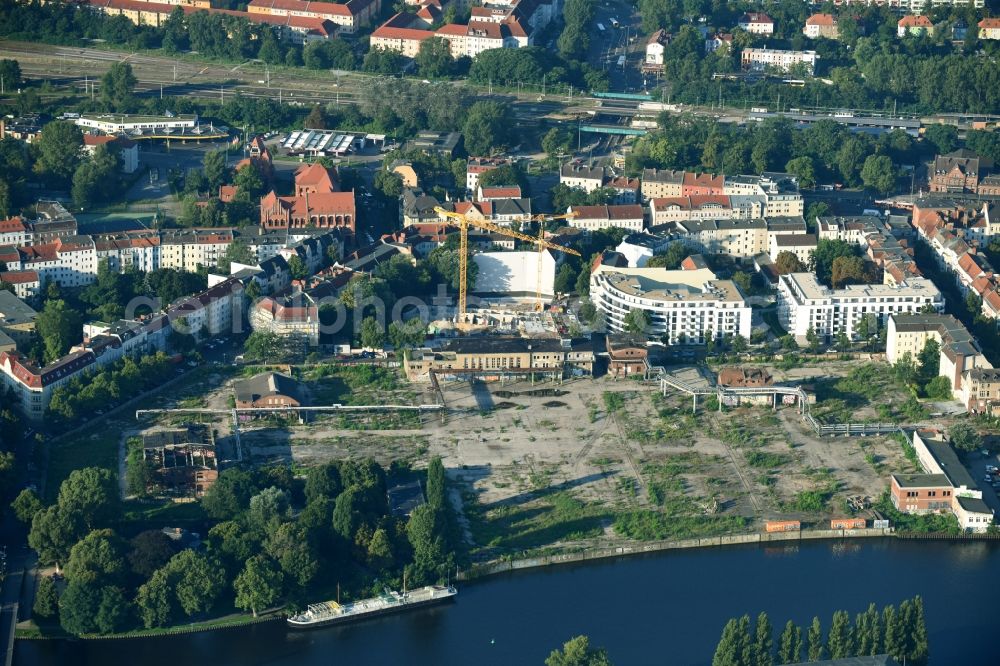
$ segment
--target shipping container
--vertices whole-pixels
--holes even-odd
[[[864,529],[866,526],[866,519],[862,518],[844,518],[840,519],[832,519],[830,525],[831,529],[851,530],[852,529]]]
[[[765,524],[765,531],[769,533],[778,532],[799,531],[801,528],[800,521],[790,520],[778,520],[774,521],[767,521]]]

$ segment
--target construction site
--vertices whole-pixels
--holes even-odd
[[[381,366],[364,371],[333,366],[288,368],[308,397],[297,418],[289,418],[286,410],[229,407],[235,379],[227,380],[206,396],[139,414],[143,421],[212,420],[222,467],[235,464],[289,464],[297,474],[329,460],[374,456],[382,465],[424,467],[431,456],[441,456],[452,482],[452,497],[472,552],[481,559],[542,549],[613,545],[633,539],[678,538],[760,530],[766,520],[785,519],[819,525],[833,518],[878,518],[868,507],[885,491],[888,471],[917,471],[894,434],[898,425],[871,423],[880,412],[878,401],[857,409],[858,424],[830,424],[829,402],[839,406],[845,399],[831,397],[831,386],[848,386],[857,364],[830,362],[784,370],[739,371],[750,381],[763,381],[762,387],[721,387],[714,372],[702,366],[672,366],[669,371],[653,367],[645,379],[486,371],[449,374],[438,381],[406,381],[401,368]],[[889,387],[876,387],[885,403],[901,402],[906,398]]]

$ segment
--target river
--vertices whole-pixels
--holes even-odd
[[[880,606],[918,594],[924,597],[933,664],[973,666],[998,663],[998,590],[995,577],[1000,571],[1000,542],[927,542],[859,539],[855,540],[675,551],[602,562],[517,572],[462,585],[456,603],[340,627],[291,633],[280,623],[224,631],[151,639],[77,642],[25,641],[17,643],[14,663],[19,666],[201,665],[218,666],[423,665],[444,666],[541,665],[550,650],[576,634],[588,634],[594,644],[606,647],[616,665],[708,665],[724,623],[729,617],[766,610],[778,631],[789,618],[804,626],[817,614],[827,630],[833,611],[846,608],[852,615],[874,602]]]

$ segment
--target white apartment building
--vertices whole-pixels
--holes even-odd
[[[754,216],[768,218],[801,216],[804,212],[804,202],[799,190],[797,179],[789,174],[781,173],[766,173],[759,176],[725,176],[723,194],[731,196],[735,208],[738,200],[746,205],[760,206],[761,210]]]
[[[736,257],[751,257],[767,251],[768,233],[766,221],[759,219],[719,219],[717,220],[698,220],[684,221],[676,223],[676,229],[683,242],[701,252],[712,254],[724,254]]]
[[[650,225],[653,226],[675,222],[706,220],[732,219],[740,216],[741,211],[732,207],[731,197],[719,195],[698,195],[682,197],[656,198],[649,200],[649,213]]]
[[[817,246],[817,237],[813,234],[777,234],[769,237],[768,253],[772,261],[776,261],[779,254],[783,252],[791,252],[804,265],[808,265],[812,255]]]
[[[64,287],[81,287],[91,283],[96,279],[98,262],[95,243],[90,236],[68,236],[63,238],[58,238],[54,242],[16,248],[11,248],[9,252],[4,252],[0,258],[7,264],[8,270],[19,271],[35,271],[42,283],[54,281]]]
[[[636,204],[626,205],[571,206],[567,209],[567,213],[576,213],[575,217],[569,218],[567,221],[570,226],[591,231],[614,227],[637,232],[642,231],[644,224],[644,214],[642,206]]]
[[[787,73],[797,65],[804,65],[805,73],[810,76],[814,74],[817,55],[815,51],[799,51],[759,48],[747,48],[742,51],[741,61],[743,69],[753,71],[762,71],[769,69]]]
[[[108,114],[104,115],[83,116],[74,120],[75,124],[81,127],[95,129],[105,134],[113,135],[121,133],[131,134],[136,132],[188,130],[194,130],[198,123],[198,116],[194,114],[180,114],[173,116],[133,116],[118,114]]]
[[[969,7],[980,9],[985,6],[985,0],[834,0],[834,5],[839,6],[886,6],[902,14],[919,14],[929,7],[935,8],[948,6],[964,8]]]
[[[176,269],[191,272],[196,271],[201,267],[214,267],[234,240],[233,229],[218,229],[181,229],[164,231],[161,238],[160,253],[160,267]]]
[[[579,163],[569,163],[562,165],[560,172],[560,183],[568,187],[581,189],[586,192],[591,192],[603,186],[606,174],[604,166],[591,166]]]
[[[819,283],[812,273],[794,273],[779,276],[778,314],[782,327],[797,339],[804,340],[809,330],[814,330],[821,340],[833,340],[841,331],[851,338],[856,337],[856,329],[861,319],[874,320],[882,327],[891,314],[916,313],[929,306],[939,313],[944,309],[944,298],[931,281],[922,277],[912,277],[896,286],[880,284],[868,285],[852,285],[835,290]]]
[[[766,14],[758,12],[751,12],[743,15],[738,21],[738,27],[743,30],[752,34],[763,35],[772,35],[774,31],[774,21]]]
[[[749,337],[751,332],[751,310],[735,283],[729,280],[718,280],[713,272],[706,268],[691,270],[668,270],[661,268],[619,268],[602,265],[596,268],[591,277],[591,297],[597,309],[603,313],[608,329],[615,332],[626,332],[626,316],[633,310],[639,309],[649,313],[651,325],[647,335],[651,338],[662,338],[669,344],[704,344],[707,336],[720,339],[723,335]]]

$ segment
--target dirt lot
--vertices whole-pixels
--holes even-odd
[[[912,469],[897,442],[887,438],[819,439],[803,421],[795,407],[745,406],[716,411],[713,404],[704,404],[692,415],[690,397],[676,394],[661,396],[655,384],[632,381],[578,379],[563,383],[445,384],[448,419],[432,415],[391,428],[358,430],[359,425],[333,422],[275,427],[251,426],[243,435],[244,449],[257,461],[288,460],[298,469],[332,459],[372,455],[385,465],[398,460],[420,467],[430,455],[440,455],[456,485],[456,504],[463,504],[467,537],[484,555],[622,538],[614,523],[624,515],[651,514],[679,521],[757,520],[785,517],[814,521],[846,514],[845,499],[852,495],[878,496],[885,489],[887,473]],[[826,364],[790,370],[797,381],[835,382],[852,368],[845,364]],[[409,387],[418,402],[434,402],[427,387],[416,385]],[[690,368],[688,380],[697,383],[701,371]],[[701,527],[684,528],[696,535]]]

